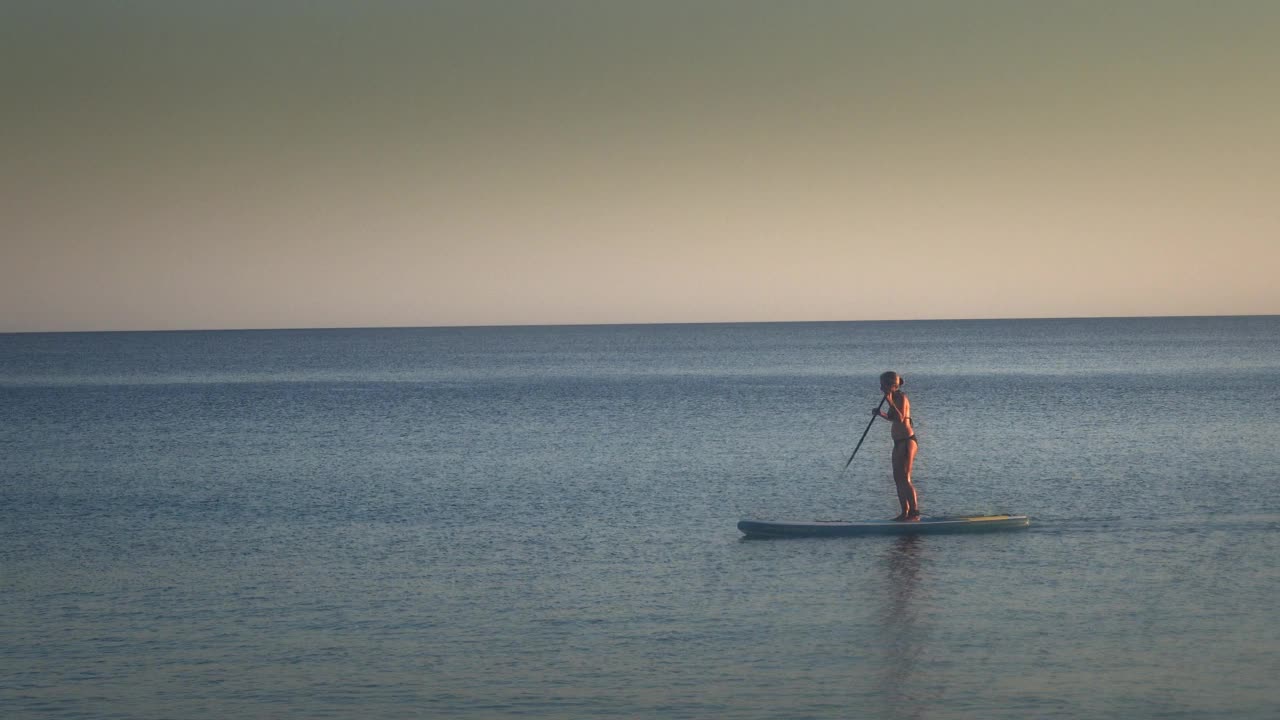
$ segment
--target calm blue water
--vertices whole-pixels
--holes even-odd
[[[0,717],[13,718],[695,717],[700,718],[1272,718],[1280,715],[1280,619],[1280,317],[1159,319],[0,335]],[[926,514],[1014,511],[1034,516],[1030,531],[977,536],[742,542],[734,526],[739,517],[867,519],[894,515],[887,423],[877,425],[846,476],[837,474],[877,401],[877,374],[891,368],[904,374],[922,439],[915,475]]]

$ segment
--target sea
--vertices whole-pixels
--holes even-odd
[[[218,718],[1278,718],[1280,707],[1280,316],[29,334],[0,335],[0,718]],[[888,423],[876,423],[847,470],[841,471],[879,400],[878,374],[889,369],[904,376],[920,442],[914,477],[925,515],[1016,513],[1032,517],[1029,529],[976,535],[745,540],[738,519],[885,519],[897,514]]]

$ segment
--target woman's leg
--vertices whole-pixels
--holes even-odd
[[[919,514],[917,494],[911,479],[912,468],[917,448],[917,442],[913,439],[896,444],[893,453],[893,474],[899,500],[904,517]]]

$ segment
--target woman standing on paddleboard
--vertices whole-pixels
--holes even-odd
[[[879,407],[872,411],[874,415],[892,422],[891,433],[894,443],[892,454],[892,469],[898,497],[902,511],[894,520],[899,521],[916,521],[920,519],[917,494],[911,479],[912,467],[918,446],[910,413],[910,402],[901,388],[905,381],[895,371],[887,371],[880,376],[880,387],[885,396],[881,406],[888,404],[888,411],[883,413]]]

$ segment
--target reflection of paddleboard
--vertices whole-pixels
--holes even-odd
[[[925,517],[918,521],[906,522],[887,520],[877,520],[856,522],[844,521],[769,521],[745,519],[738,522],[738,529],[749,538],[826,537],[936,533],[982,532],[1028,528],[1029,518],[1023,515],[990,515],[986,516],[955,516]]]

